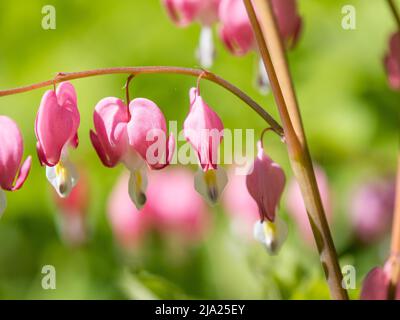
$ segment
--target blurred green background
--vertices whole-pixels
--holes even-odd
[[[100,99],[107,96],[124,97],[125,75],[110,75],[73,81],[77,91],[81,120],[79,149],[71,153],[73,160],[87,169],[91,191],[89,218],[91,229],[91,240],[82,248],[71,248],[62,244],[54,222],[56,214],[49,186],[35,155],[34,120],[44,89],[0,98],[0,114],[10,116],[20,125],[25,141],[25,153],[34,155],[33,167],[26,185],[20,191],[7,194],[8,207],[0,222],[0,299],[70,299],[148,298],[271,299],[326,299],[329,295],[316,251],[303,243],[293,222],[289,220],[282,204],[281,214],[290,224],[289,239],[277,257],[269,257],[255,240],[246,242],[231,232],[229,219],[220,206],[210,209],[215,225],[203,241],[189,248],[178,246],[170,247],[158,242],[147,244],[145,254],[126,255],[116,244],[106,214],[107,197],[123,168],[107,169],[102,166],[90,144],[88,133],[92,125],[92,109]],[[383,262],[388,252],[388,239],[366,246],[354,245],[348,212],[351,190],[361,181],[383,175],[394,175],[398,142],[399,93],[391,91],[388,87],[382,61],[389,35],[396,27],[385,1],[345,0],[330,1],[300,0],[299,7],[304,23],[303,33],[298,45],[289,57],[310,147],[314,160],[324,167],[328,174],[334,198],[333,234],[342,265],[353,264],[357,271],[357,289],[349,291],[352,297],[357,298],[362,279],[371,268]],[[0,88],[4,89],[49,79],[56,73],[117,66],[170,65],[197,67],[194,55],[200,27],[196,24],[184,29],[178,29],[171,23],[159,1],[77,1],[43,1],[1,0],[0,5]],[[162,109],[168,120],[175,120],[181,125],[188,110],[188,91],[196,79],[177,75],[143,75],[133,80],[131,96],[152,98]],[[232,57],[217,40],[217,57],[212,70],[241,88],[278,118],[273,96],[261,96],[254,86],[255,55],[251,54],[242,58]],[[258,134],[266,124],[239,100],[213,83],[202,82],[202,95],[219,114],[227,128],[254,128]],[[284,145],[272,135],[266,139],[268,151],[274,160],[283,166],[288,177],[291,173]],[[342,8],[346,4],[355,5],[357,15],[357,30],[346,31],[341,28]],[[57,290],[42,290],[42,265],[54,265],[57,271]],[[41,29],[42,7],[48,4],[56,6],[57,30]]]

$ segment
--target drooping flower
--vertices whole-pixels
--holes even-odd
[[[218,161],[218,152],[219,146],[223,138],[223,132],[224,128],[221,120],[217,114],[206,104],[200,95],[197,88],[190,89],[190,111],[184,122],[184,134],[186,139],[192,146],[197,154],[200,167],[201,168],[195,176],[195,188],[208,202],[212,204],[216,203],[224,188],[227,182],[227,176],[223,168],[217,165]]]
[[[58,87],[56,91],[48,90],[43,97],[37,115],[35,125],[35,131],[37,139],[37,150],[40,161],[42,165],[46,165],[46,177],[61,197],[67,197],[77,182],[78,176],[75,166],[69,161],[68,154],[68,147],[76,148],[78,145],[78,129],[80,122],[80,117],[77,105],[76,91],[70,82],[63,82]]]
[[[285,184],[285,176],[281,167],[265,154],[261,141],[257,143],[258,150],[258,154],[246,178],[246,185],[249,193],[257,204],[260,217],[260,221],[255,224],[254,231],[255,238],[265,245],[269,253],[277,253],[287,236],[287,228],[283,220],[279,219],[276,220],[276,214],[281,196],[283,192]]]
[[[29,156],[21,166],[21,164],[23,153],[23,139],[20,131],[16,123],[6,116],[0,116],[0,217],[5,211],[7,203],[4,191],[15,191],[21,188],[26,180],[30,170],[31,164],[31,157]]]
[[[297,0],[272,0],[272,5],[275,16],[277,20],[279,30],[287,48],[291,48],[296,45],[302,28],[302,20],[298,12],[297,4]]]
[[[256,50],[256,43],[250,20],[249,19],[243,1],[239,0],[222,0],[219,9],[219,17],[221,22],[220,33],[220,37],[227,48],[232,54],[240,56],[245,54],[252,50]],[[292,48],[297,42],[301,30],[302,20],[298,13],[296,0],[272,0],[272,5],[273,11],[277,20],[278,27],[285,44],[288,48]]]
[[[147,194],[147,201],[140,213],[130,200],[126,192],[129,177],[125,173],[118,182],[111,195],[109,201],[108,211],[110,220],[114,233],[120,244],[126,247],[136,246],[140,245],[146,235],[152,231],[156,231],[164,236],[178,238],[185,243],[198,241],[206,231],[209,225],[205,204],[201,197],[192,189],[192,176],[190,172],[184,169],[171,169],[161,171],[152,171],[149,176],[150,183]],[[179,197],[175,196],[179,193]]]
[[[222,0],[219,9],[219,17],[221,24],[219,32],[220,37],[225,46],[233,55],[242,56],[251,51],[258,51],[256,41],[246,9],[242,0]],[[272,7],[277,20],[278,27],[284,42],[287,48],[292,48],[297,42],[301,30],[302,20],[298,13],[296,0],[272,0]],[[261,60],[258,64],[258,70],[257,83],[263,92],[267,92],[269,87],[269,82],[264,65]]]
[[[388,76],[388,80],[390,87],[394,90],[400,90],[400,32],[395,32],[397,33],[392,34],[390,38],[388,51],[384,59],[385,68]]]
[[[400,300],[400,286],[399,282],[400,278],[400,257],[390,257],[386,262],[383,268],[381,267],[376,267],[371,270],[367,275],[363,283],[361,293],[360,299],[365,300],[387,300],[391,299]],[[392,283],[392,278],[393,274],[397,279],[397,283]]]
[[[286,200],[286,207],[288,212],[296,222],[296,224],[299,228],[300,233],[306,241],[309,244],[313,243],[313,235],[304,203],[300,188],[296,180],[293,178],[289,184],[288,189]],[[322,202],[327,220],[331,223],[332,217],[331,193],[330,191],[328,179],[325,173],[321,167],[317,165],[314,168],[316,179]]]
[[[352,201],[349,210],[352,224],[356,235],[359,240],[366,244],[375,242],[383,237],[390,228],[392,220],[395,198],[395,183],[394,179],[379,179],[379,180],[364,184],[357,189],[352,196]]]
[[[88,235],[87,214],[88,212],[90,195],[89,184],[87,176],[80,169],[80,179],[76,186],[66,198],[55,197],[55,201],[58,213],[57,220],[60,233],[62,239],[67,245],[78,246],[86,242]]]
[[[100,159],[105,166],[110,167],[114,167],[121,161],[130,172],[130,176],[128,192],[132,200],[138,208],[142,207],[146,201],[145,193],[147,186],[146,164],[152,169],[161,169],[167,166],[172,159],[175,147],[175,140],[172,133],[167,139],[166,121],[163,114],[156,104],[148,99],[140,98],[131,101],[128,108],[123,101],[117,98],[108,97],[103,99],[96,105],[94,115],[94,123],[96,132],[90,131],[90,137],[93,145]]]
[[[199,46],[197,51],[197,55],[200,65],[205,68],[211,67],[214,59],[215,53],[213,38],[212,26],[218,19],[218,9],[220,0],[163,0],[163,3],[171,20],[179,27],[185,27],[196,21],[202,25],[200,36]]]

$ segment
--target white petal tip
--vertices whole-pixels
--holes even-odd
[[[226,171],[220,167],[216,170],[209,170],[205,171],[199,170],[195,175],[195,190],[211,205],[215,205],[218,201],[228,181]]]
[[[72,163],[67,160],[63,160],[65,161],[59,163],[53,167],[46,167],[46,176],[48,180],[53,187],[61,198],[65,198],[69,196],[78,181],[79,176],[75,167]]]
[[[143,168],[136,170],[132,171],[130,175],[128,187],[128,191],[130,198],[135,205],[138,210],[140,210],[145,204],[147,200],[145,192],[147,188],[147,177],[146,170],[143,166]]]
[[[277,255],[286,239],[288,234],[288,231],[286,223],[278,217],[276,217],[275,222],[265,221],[264,222],[258,221],[255,223],[253,233],[254,231],[254,238],[258,241],[263,244],[267,251],[271,255]]]
[[[5,193],[1,188],[0,190],[0,218],[2,217],[4,213],[7,206],[7,201]]]

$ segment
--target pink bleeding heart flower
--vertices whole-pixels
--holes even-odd
[[[300,35],[302,27],[302,20],[298,12],[297,4],[297,0],[272,0],[272,5],[275,16],[278,24],[279,30],[286,46],[286,47],[291,48],[296,45]]]
[[[350,204],[349,212],[353,228],[358,239],[365,244],[373,243],[385,236],[390,229],[393,215],[395,198],[395,183],[394,179],[387,179],[385,178],[364,184],[357,188],[352,196],[352,200]]]
[[[246,55],[250,50],[256,50],[256,44],[254,35],[250,21],[245,7],[243,1],[239,0],[222,0],[219,9],[219,16],[221,24],[219,32],[220,38],[231,53],[238,56]]]
[[[199,241],[209,228],[210,223],[206,206],[201,196],[192,187],[193,183],[191,171],[179,168],[153,172],[150,177],[151,183],[148,189],[148,204],[147,209],[152,213],[155,228],[161,233],[167,233],[168,235],[177,237],[184,241],[195,242]],[[179,199],[175,198],[178,191],[179,193]]]
[[[400,257],[392,257],[388,259],[383,268],[381,267],[376,267],[371,270],[367,275],[363,283],[360,298],[362,300],[387,300],[391,299],[400,300],[400,286],[399,282],[392,284],[391,283],[392,276],[397,274],[396,278],[399,279],[400,269]]]
[[[175,140],[172,133],[167,139],[166,134],[166,121],[163,114],[156,104],[150,100],[141,98],[132,100],[128,108],[123,101],[117,98],[104,98],[96,105],[94,115],[94,123],[96,132],[90,131],[90,137],[93,145],[99,157],[104,165],[108,167],[114,167],[121,161],[131,173],[129,186],[128,190],[132,200],[138,208],[142,207],[146,201],[145,193],[147,186],[146,164],[152,169],[158,170],[164,168],[171,162],[175,147]]]
[[[89,207],[90,195],[90,191],[88,178],[81,169],[80,172],[80,179],[76,186],[66,198],[55,197],[55,201],[58,213],[57,220],[60,233],[62,239],[67,245],[74,246],[78,246],[84,244],[88,237],[88,233],[87,216]]]
[[[246,9],[242,0],[222,0],[219,9],[219,16],[221,23],[219,34],[222,41],[226,47],[233,55],[242,56],[251,51],[258,51],[258,50],[251,23],[248,17]],[[272,0],[271,4],[276,17],[278,26],[284,42],[288,48],[292,48],[297,42],[301,29],[302,22],[297,10],[297,5],[296,0]],[[258,57],[259,62],[257,66],[257,84],[261,92],[265,93],[269,92],[269,80],[262,60]]]
[[[392,34],[390,38],[389,45],[389,49],[384,59],[385,68],[388,75],[388,79],[390,87],[394,90],[400,90],[400,32],[395,32],[397,33]]]
[[[297,225],[301,234],[308,244],[313,244],[314,240],[306,209],[304,203],[300,188],[296,180],[293,178],[289,184],[286,199],[286,207],[288,212],[296,222]],[[320,166],[316,165],[314,168],[316,179],[321,198],[325,213],[328,222],[332,222],[332,207],[331,194],[328,179],[326,174]]]
[[[215,50],[213,40],[213,35],[212,26],[218,19],[218,8],[221,0],[162,0],[168,14],[174,23],[180,27],[185,27],[197,20],[202,26],[200,37],[199,46],[197,51],[197,55],[200,65],[205,68],[209,68],[212,66],[215,54]]]
[[[190,172],[184,169],[169,169],[161,171],[154,171],[150,173],[149,178],[151,182],[147,194],[147,202],[140,212],[131,202],[125,190],[129,179],[128,175],[124,174],[118,182],[111,195],[109,201],[108,211],[111,224],[115,235],[120,244],[125,247],[136,247],[140,245],[148,233],[155,231],[164,236],[177,238],[184,243],[193,243],[201,240],[208,228],[209,224],[206,207],[202,199],[192,188],[192,176]],[[175,198],[178,191],[179,193],[179,199]]]
[[[190,110],[184,122],[184,134],[186,139],[193,147],[197,155],[201,169],[195,176],[195,188],[209,203],[213,204],[217,201],[223,190],[227,182],[227,176],[224,170],[217,165],[218,159],[218,152],[219,146],[223,138],[223,132],[224,128],[221,120],[217,114],[206,104],[200,95],[197,88],[190,89]]]
[[[283,220],[276,216],[276,212],[278,208],[280,199],[284,189],[285,183],[285,175],[281,167],[265,154],[263,146],[260,140],[257,145],[258,149],[258,154],[249,172],[246,177],[246,184],[248,192],[257,204],[260,217],[260,221],[257,222],[254,227],[254,235],[256,239],[263,243],[270,254],[276,254],[287,237],[287,227]]]
[[[219,16],[221,23],[220,32],[220,36],[223,42],[231,53],[239,56],[244,55],[250,51],[257,49],[254,35],[250,21],[248,17],[246,9],[242,0],[222,0],[219,9]],[[296,0],[272,0],[272,7],[277,20],[279,30],[287,47],[291,48],[296,44],[301,30],[302,20],[298,13]]]
[[[37,139],[37,150],[40,161],[42,165],[46,165],[46,177],[61,197],[67,197],[77,182],[78,176],[75,166],[68,160],[68,147],[76,148],[78,145],[78,135],[77,131],[80,123],[80,117],[77,105],[76,93],[72,84],[68,82],[63,82],[58,87],[56,91],[48,90],[42,98],[35,122],[35,131]]]
[[[181,27],[185,27],[197,20],[204,25],[210,25],[218,21],[218,9],[220,0],[162,0],[168,14],[172,20],[175,24]]]
[[[29,156],[21,166],[21,164],[23,153],[23,139],[20,131],[16,123],[6,116],[0,116],[0,196],[0,217],[4,212],[7,204],[5,194],[3,190],[10,191],[15,191],[21,188],[26,180],[31,167],[31,157]]]

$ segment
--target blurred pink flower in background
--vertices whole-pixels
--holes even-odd
[[[400,90],[400,32],[395,32],[397,33],[392,34],[389,41],[389,46],[388,51],[384,59],[384,62],[387,74],[390,87],[395,90]]]
[[[222,0],[219,9],[220,26],[219,33],[221,39],[225,46],[233,55],[242,56],[251,51],[258,51],[256,41],[246,9],[242,0]],[[300,33],[302,24],[302,20],[298,13],[296,0],[272,0],[272,6],[283,41],[287,48],[293,48],[297,43]],[[258,58],[259,60],[257,72],[257,84],[260,90],[265,93],[269,91],[269,80],[262,60]]]
[[[381,267],[376,267],[371,270],[367,275],[363,282],[360,298],[362,300],[387,300],[390,298],[389,293],[391,289],[392,291],[393,299],[400,300],[400,285],[398,282],[396,287],[390,288],[390,284],[392,275],[392,271],[397,271],[392,268],[399,268],[400,261],[399,257],[390,257],[386,262],[383,268]],[[398,273],[400,270],[397,270]]]
[[[248,191],[246,185],[246,176],[235,174],[235,170],[231,169],[228,174],[229,178],[229,182],[223,195],[222,201],[227,213],[231,215],[233,222],[233,227],[241,234],[245,237],[251,238],[253,231],[253,226],[260,218],[257,204]]]
[[[221,26],[220,24],[219,34],[222,41],[230,52],[234,55],[241,56],[246,54],[250,51],[256,49],[256,43],[251,24],[246,11],[243,1],[239,0],[222,0],[219,9],[219,15]]]
[[[55,201],[58,213],[57,219],[59,223],[59,227],[62,239],[68,245],[76,246],[84,244],[88,237],[88,212],[90,200],[90,193],[89,180],[82,168],[79,171],[80,177],[79,181],[68,197],[64,198],[59,197],[55,194]]]
[[[218,21],[218,9],[220,0],[162,0],[163,3],[171,20],[179,27],[185,27],[196,21],[198,21],[202,26],[200,36],[199,45],[197,51],[197,57],[201,66],[205,68],[209,68],[212,66],[215,54],[215,50],[214,46],[213,37],[212,25]]]
[[[298,12],[297,4],[297,0],[272,0],[272,4],[273,8],[277,21],[279,29],[285,44],[287,48],[291,48],[296,45],[302,28],[302,19]]]
[[[352,201],[350,205],[350,214],[353,227],[358,238],[365,243],[371,243],[383,237],[390,229],[393,214],[395,194],[395,183],[394,179],[380,179],[382,180],[375,181],[362,185],[357,189],[352,197]]]
[[[128,182],[128,175],[124,174],[118,181],[116,186],[112,192],[109,200],[108,211],[109,217],[114,234],[120,244],[125,247],[137,246],[141,244],[146,234],[152,231],[157,231],[167,237],[175,237],[180,239],[185,243],[192,243],[200,240],[209,227],[209,218],[205,203],[193,188],[193,178],[190,171],[180,168],[170,168],[162,171],[152,172],[149,176],[151,183],[148,188],[146,204],[139,212],[132,203],[126,189]]]
[[[292,217],[295,221],[300,233],[307,242],[307,243],[312,244],[314,240],[306,209],[305,207],[300,188],[296,180],[293,177],[289,184],[286,199],[286,207],[288,212]],[[331,194],[328,179],[325,173],[321,167],[316,164],[314,167],[317,183],[321,197],[322,202],[328,222],[329,224],[332,220],[332,215]]]
[[[218,21],[218,7],[221,0],[162,0],[163,3],[171,20],[179,27],[185,27],[194,22],[194,21],[198,21],[204,25],[210,25]]]

